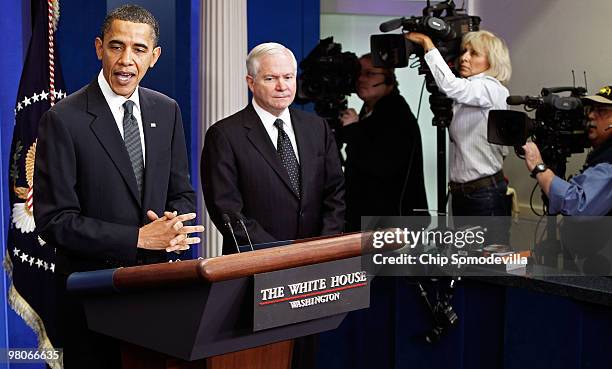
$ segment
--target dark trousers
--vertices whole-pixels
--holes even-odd
[[[121,362],[119,341],[110,337],[96,333],[88,329],[83,306],[78,297],[66,292],[66,277],[58,274],[56,287],[58,308],[57,325],[59,342],[58,347],[64,348],[63,355],[64,369],[121,369]]]
[[[461,191],[452,192],[452,207],[453,215],[458,216],[510,216],[510,211],[509,204],[506,199],[507,185],[504,180],[490,184],[491,186],[481,188],[475,191],[465,193]]]
[[[511,224],[511,213],[510,204],[506,196],[507,186],[506,182],[502,180],[491,184],[492,185],[470,192],[456,191],[452,192],[452,209],[455,226],[461,227],[467,225],[468,220],[460,217],[477,216],[490,216],[494,217],[487,221],[487,227],[489,231],[486,238],[488,244],[496,243],[509,244],[509,232]]]

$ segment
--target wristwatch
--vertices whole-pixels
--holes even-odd
[[[531,172],[531,175],[529,175],[533,178],[536,178],[536,175],[543,172],[547,170],[549,168],[543,163],[538,163]]]

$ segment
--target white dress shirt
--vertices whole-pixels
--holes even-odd
[[[124,110],[123,105],[128,99],[114,93],[105,78],[102,69],[98,76],[98,82],[104,97],[109,107],[114,118],[122,138],[124,137],[123,124]],[[145,143],[139,98],[139,90],[137,86],[134,92],[129,98],[129,100],[134,101],[133,116],[137,119],[140,136],[143,159],[143,167],[146,163],[145,156]]]
[[[497,173],[502,169],[504,157],[509,153],[508,147],[492,144],[487,141],[487,124],[489,109],[507,109],[506,99],[509,94],[508,90],[496,79],[483,73],[466,78],[457,78],[452,72],[437,49],[433,49],[425,54],[425,61],[429,67],[439,89],[455,102],[453,108],[453,118],[449,128],[450,144],[454,150],[454,154],[450,159],[450,181],[464,183]]]
[[[252,102],[253,106],[256,112],[263,124],[275,148],[277,149],[278,130],[274,124],[274,122],[278,119],[284,120],[283,129],[289,137],[293,150],[298,161],[298,163],[300,162],[295,135],[291,121],[290,113],[287,107],[278,117],[265,110],[257,104],[256,100],[253,97]]]

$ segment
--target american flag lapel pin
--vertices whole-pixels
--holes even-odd
[[[154,122],[150,123],[150,125],[151,128],[156,128],[157,126],[158,125]]]

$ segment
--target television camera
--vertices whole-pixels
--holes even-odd
[[[431,109],[434,115],[432,122],[437,128],[437,173],[438,213],[444,213],[446,208],[447,191],[446,172],[446,134],[445,129],[450,125],[453,115],[452,106],[454,102],[439,90],[431,73],[424,59],[424,52],[422,48],[405,39],[404,34],[382,34],[370,36],[373,65],[381,67],[397,68],[406,67],[411,56],[415,55],[420,61],[418,73],[425,76],[425,83],[427,90],[430,94],[429,101]],[[401,28],[405,32],[422,32],[430,37],[453,72],[458,76],[457,61],[461,51],[461,40],[466,33],[479,30],[481,18],[477,16],[471,16],[465,13],[464,9],[457,9],[453,0],[448,0],[432,5],[428,0],[421,16],[404,17],[390,20],[380,25],[380,32],[388,32]]]
[[[525,112],[506,110],[490,110],[488,124],[488,141],[495,144],[510,146],[514,146],[516,154],[522,157],[523,153],[522,147],[530,136],[541,151],[543,161],[560,177],[564,177],[565,173],[567,158],[573,154],[583,152],[590,144],[587,138],[586,124],[587,118],[580,98],[586,95],[586,89],[582,87],[554,87],[552,88],[542,88],[540,96],[509,96],[506,101],[510,105],[523,105],[527,112],[535,111],[535,119],[530,118]],[[565,92],[570,92],[569,96],[560,96]]]

